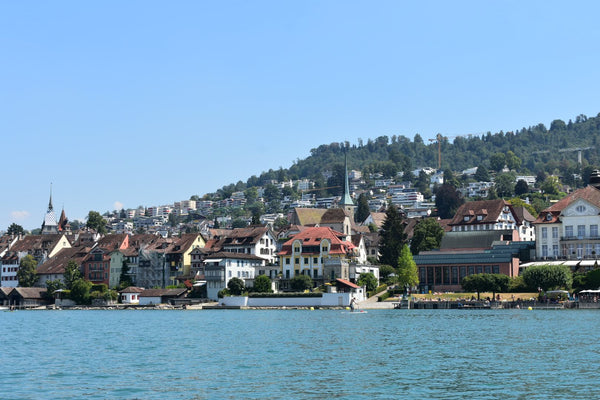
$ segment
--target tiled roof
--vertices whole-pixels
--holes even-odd
[[[341,233],[335,231],[329,227],[311,227],[297,234],[283,244],[282,249],[279,253],[280,256],[292,254],[292,245],[294,241],[299,240],[301,241],[303,246],[309,246],[311,247],[320,246],[322,239],[328,239],[331,243],[329,254],[347,254],[347,250],[354,245],[352,244],[341,240],[340,237],[345,236]]]
[[[320,222],[321,224],[332,223],[343,223],[348,216],[345,210],[338,208],[331,208],[326,210],[326,211],[322,216]]]
[[[120,291],[119,293],[123,294],[124,293],[141,293],[146,289],[142,288],[133,286],[130,286]]]
[[[47,288],[33,287],[16,287],[9,295],[14,296],[17,292],[21,298],[26,299],[43,299],[43,293],[47,292]]]
[[[37,271],[38,275],[64,274],[65,268],[68,262],[72,260],[76,262],[79,267],[89,252],[89,248],[81,246],[80,247],[76,247],[61,249],[56,255],[37,267]]]
[[[467,225],[490,224],[496,223],[504,207],[507,206],[511,209],[515,218],[517,218],[511,205],[507,202],[501,199],[495,200],[484,200],[467,202],[460,206],[449,225]],[[467,221],[463,220],[465,216],[473,217]],[[482,216],[481,220],[474,218],[477,216]]]
[[[351,288],[358,289],[361,287],[349,281],[343,279],[337,278],[336,281],[341,284],[342,284]]]
[[[11,247],[10,252],[31,252],[35,250],[52,250],[57,245],[60,240],[64,235],[62,234],[46,234],[42,235],[28,235],[19,240]]]
[[[534,222],[535,224],[552,223],[560,222],[559,217],[565,208],[574,202],[580,199],[600,208],[600,190],[592,186],[589,185],[584,188],[577,190],[549,207],[540,212],[540,213]]]
[[[140,297],[178,297],[184,294],[188,290],[184,288],[177,288],[175,289],[146,289],[140,293]]]
[[[386,213],[384,212],[371,212],[370,215],[374,222],[374,224],[378,227],[376,228],[381,228],[384,222],[386,217]]]
[[[128,234],[110,234],[101,238],[98,242],[98,246],[104,249],[108,250],[112,250],[119,249],[128,243]]]
[[[312,225],[316,225],[320,223],[323,215],[327,212],[327,209],[309,208],[295,208],[294,211],[298,219],[299,224],[305,226]]]

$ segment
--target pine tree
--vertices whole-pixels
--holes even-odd
[[[364,222],[369,215],[370,211],[366,195],[363,193],[361,193],[358,198],[358,202],[357,209],[355,215],[355,222],[360,223]]]
[[[386,217],[380,232],[380,263],[390,265],[397,269],[398,265],[398,260],[403,246],[407,240],[407,235],[404,231],[404,224],[402,214],[399,213],[396,207],[392,204],[386,209]]]

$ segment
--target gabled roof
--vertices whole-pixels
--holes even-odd
[[[237,228],[230,230],[221,230],[221,236],[216,236],[211,240],[207,242],[205,247],[209,248],[213,251],[221,251],[226,246],[252,246],[257,244],[263,236],[269,232],[270,228],[267,226],[252,226],[254,227],[241,228]]]
[[[49,253],[58,245],[59,241],[63,238],[64,234],[45,234],[43,235],[29,235],[25,236],[19,240],[11,247],[7,253],[7,257],[11,253],[23,252],[34,253],[37,251],[46,251]]]
[[[525,207],[521,206],[517,207],[513,207],[514,210],[517,217],[520,221],[525,221],[532,222],[536,220],[536,216],[535,218]]]
[[[378,229],[380,229],[385,221],[386,216],[386,212],[371,212],[370,215],[371,219],[373,219],[373,223],[377,226]]]
[[[37,267],[37,275],[64,274],[65,268],[69,261],[75,261],[79,267],[89,252],[89,248],[82,246],[76,247],[61,249],[56,255]]]
[[[339,232],[335,231],[329,227],[311,227],[297,234],[283,244],[282,249],[278,255],[288,255],[292,254],[292,246],[294,242],[298,240],[301,241],[303,246],[309,246],[311,247],[320,246],[323,239],[328,239],[331,243],[329,250],[329,254],[347,254],[349,249],[354,247],[351,243],[343,241],[339,238],[346,236]]]
[[[535,224],[550,223],[555,223],[560,222],[559,217],[564,209],[578,200],[583,200],[600,209],[600,190],[592,186],[587,185],[585,188],[579,189],[547,208],[542,210],[534,222]]]
[[[580,199],[584,200],[589,203],[595,206],[600,208],[600,190],[592,186],[589,185],[584,188],[578,190],[574,192],[568,196],[562,199],[543,211],[561,211],[574,202]]]
[[[345,219],[349,217],[345,210],[340,208],[331,208],[326,210],[326,211],[321,217],[320,224],[343,223]]]
[[[110,251],[114,250],[128,248],[129,238],[127,234],[123,233],[124,234],[110,234],[103,237],[98,241],[98,247],[102,248],[102,249]]]
[[[47,292],[47,288],[35,287],[17,287],[12,290],[9,296],[18,296],[24,299],[44,299],[43,294]]]
[[[328,209],[312,208],[295,208],[294,211],[297,217],[299,225],[308,226],[312,225],[313,226],[319,224],[323,215]]]
[[[504,208],[508,206],[512,213],[517,220],[517,224],[521,224],[512,206],[507,201],[500,199],[496,200],[484,200],[467,202],[461,205],[455,214],[449,225],[451,226],[460,225],[468,225],[493,224],[497,222]],[[465,221],[465,217],[469,217],[469,221]],[[482,218],[478,220],[479,215]]]

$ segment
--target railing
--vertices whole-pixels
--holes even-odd
[[[568,241],[587,240],[596,240],[596,241],[600,240],[600,236],[596,236],[588,235],[590,236],[583,235],[585,236],[572,235],[574,236],[561,236],[560,239],[562,241]]]

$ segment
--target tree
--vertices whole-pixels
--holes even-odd
[[[485,167],[486,166],[482,164],[477,167],[477,171],[474,175],[474,179],[479,182],[490,182],[491,180],[488,169]]]
[[[73,282],[72,288],[70,292],[70,298],[78,304],[88,304],[90,300],[90,294],[93,284],[90,282],[82,278],[80,278]]]
[[[392,204],[386,209],[386,217],[379,234],[380,236],[380,256],[379,258],[381,263],[390,265],[396,269],[398,265],[398,259],[403,245],[406,243],[407,235],[404,231],[404,222],[402,216],[394,205]]]
[[[426,251],[438,248],[440,247],[441,241],[444,234],[444,231],[435,218],[426,218],[418,222],[414,228],[410,248],[412,254],[417,255],[422,251]]]
[[[265,293],[269,293],[272,292],[271,285],[271,280],[268,276],[264,275],[258,275],[254,280],[253,292]]]
[[[387,283],[391,283],[389,279],[391,279],[392,275],[396,275],[396,271],[392,266],[383,264],[385,265],[379,265],[379,272],[380,280],[381,280]]]
[[[480,293],[489,290],[490,286],[490,280],[488,276],[489,274],[472,274],[474,275],[469,275],[463,278],[461,282],[461,285],[464,291],[471,292],[476,292],[478,301],[480,298]]]
[[[19,235],[23,235],[25,232],[22,226],[19,225],[15,223],[13,223],[8,227],[7,232],[7,234],[10,235],[18,236]]]
[[[525,282],[530,288],[539,288],[545,291],[555,289],[564,288],[569,289],[572,283],[572,274],[569,266],[563,265],[553,265],[546,264],[542,265],[537,265],[526,268],[522,275]]]
[[[19,268],[17,272],[17,277],[19,286],[24,287],[30,287],[34,286],[38,279],[37,274],[37,262],[32,255],[27,255],[21,259]]]
[[[533,215],[537,215],[539,213],[538,212],[533,205],[527,203],[523,200],[520,198],[516,197],[509,200],[507,201],[514,207],[522,207],[526,208],[529,213]]]
[[[294,291],[301,292],[312,289],[313,285],[313,283],[311,277],[307,275],[297,275],[290,279],[290,286]]]
[[[67,290],[71,290],[75,281],[76,281],[82,277],[78,264],[74,260],[70,260],[65,267],[65,271],[63,275],[64,282]]]
[[[541,186],[541,189],[544,194],[556,195],[559,194],[560,190],[560,183],[559,179],[555,176],[548,176],[543,182]]]
[[[409,247],[405,244],[402,249],[398,262],[398,281],[402,286],[407,287],[413,287],[419,284],[418,269],[410,251]]]
[[[232,277],[227,284],[227,287],[229,291],[232,295],[238,296],[242,294],[243,293],[245,289],[245,285],[243,280],[239,278],[235,277]]]
[[[359,278],[356,283],[360,286],[365,286],[366,290],[366,291],[370,292],[375,290],[377,288],[378,284],[378,283],[377,279],[373,273],[370,272],[366,273],[360,273]]]
[[[490,167],[492,171],[498,172],[502,171],[506,163],[505,154],[501,153],[496,153],[490,157]]]
[[[457,210],[464,201],[460,194],[454,186],[443,184],[437,189],[436,194],[436,198],[435,202],[438,212],[438,216],[443,219],[447,219],[453,217]]]
[[[370,211],[368,202],[367,197],[364,193],[361,193],[358,198],[358,202],[356,212],[354,216],[355,222],[360,223],[364,222],[368,217],[370,215]]]
[[[504,173],[496,176],[494,181],[494,185],[496,192],[499,197],[511,197],[514,195],[515,181],[515,176],[511,173]]]
[[[443,183],[446,184],[450,185],[456,188],[458,188],[460,185],[455,175],[452,170],[448,169],[445,169],[443,173]]]
[[[248,225],[247,221],[241,218],[237,218],[232,221],[232,228],[243,228],[248,226]]]
[[[133,285],[132,279],[130,275],[129,274],[129,269],[127,261],[124,259],[122,263],[122,267],[120,276],[119,281],[119,288],[124,289],[128,287]]]
[[[107,222],[102,216],[101,214],[96,211],[89,211],[87,219],[86,227],[93,229],[101,235],[106,234],[107,231],[106,226]]]
[[[47,287],[46,296],[45,296],[48,300],[52,300],[54,297],[54,292],[58,290],[64,289],[65,287],[63,283],[60,279],[57,279],[53,280],[47,280],[46,283],[46,289]]]
[[[505,159],[506,164],[509,170],[515,171],[519,169],[521,165],[521,160],[517,155],[516,157],[515,153],[509,150],[506,154]]]
[[[517,182],[514,189],[515,195],[520,196],[529,192],[529,187],[526,181],[522,179],[521,179],[517,181]]]

